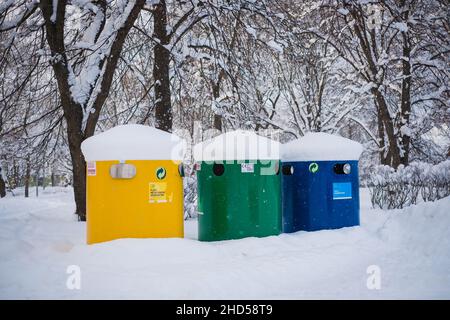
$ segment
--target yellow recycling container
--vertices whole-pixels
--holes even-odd
[[[82,144],[82,150],[87,163],[87,243],[91,244],[121,238],[150,238],[183,237],[183,190],[182,177],[183,173],[182,162],[185,146],[183,140],[173,135],[155,128],[141,125],[124,125],[115,127],[85,140]]]

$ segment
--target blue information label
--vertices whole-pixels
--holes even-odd
[[[346,182],[348,183],[333,183],[333,200],[334,200],[352,199],[352,186],[350,182]]]

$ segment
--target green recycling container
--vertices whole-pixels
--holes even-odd
[[[234,239],[249,237],[261,237],[280,234],[282,227],[281,200],[281,181],[279,172],[280,164],[277,142],[257,135],[252,132],[238,130],[215,138],[212,142],[206,145],[215,156],[201,159],[196,163],[198,194],[198,238],[202,241],[212,241]],[[245,146],[237,142],[243,140],[248,144],[248,149],[257,145],[259,150],[246,150]],[[229,154],[218,154],[217,149]],[[230,144],[238,145],[234,149]]]

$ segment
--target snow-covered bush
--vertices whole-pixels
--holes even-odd
[[[183,178],[184,194],[184,216],[185,220],[197,217],[197,180],[196,173],[194,169],[193,164],[184,164],[185,177]]]
[[[423,162],[414,162],[407,166],[399,166],[397,170],[385,165],[373,166],[370,170],[367,184],[370,189],[372,206],[388,209],[402,208],[416,203],[420,198],[424,201],[434,201],[450,195],[450,159],[435,165]]]

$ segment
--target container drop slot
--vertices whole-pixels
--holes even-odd
[[[217,176],[222,176],[225,170],[225,168],[223,164],[221,164],[215,163],[213,166],[213,173]]]
[[[333,168],[335,173],[338,174],[350,174],[351,172],[351,165],[348,163],[337,163],[339,164],[335,164]]]
[[[282,167],[282,171],[283,175],[293,175],[294,171],[294,167],[291,165],[283,165]]]

